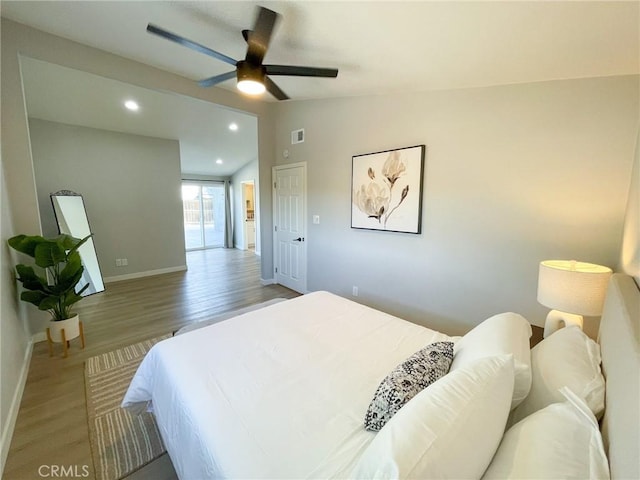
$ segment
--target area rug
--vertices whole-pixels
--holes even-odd
[[[127,476],[160,456],[166,451],[162,441],[154,418],[149,412],[136,416],[121,408],[120,404],[130,382],[144,356],[155,343],[172,336],[168,334],[163,336],[151,339],[88,359],[85,364],[85,382],[90,440],[96,480],[117,480]]]

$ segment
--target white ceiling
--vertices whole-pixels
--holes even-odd
[[[266,2],[240,1],[3,1],[1,15],[45,31],[105,50],[197,80],[231,70],[229,65],[146,32],[146,24],[151,22],[237,59],[244,58],[246,45],[239,32],[252,26],[258,2],[282,14],[265,59],[266,63],[337,67],[340,71],[338,79],[278,78],[278,83],[292,99],[317,98],[468,87],[586,77],[639,73],[639,2],[590,2],[586,1],[528,2],[501,2],[293,1]],[[234,80],[228,80],[223,86],[234,89]]]
[[[246,45],[240,31],[252,27],[257,3],[282,13],[264,63],[304,65],[339,68],[338,79],[277,77],[276,82],[293,100],[488,86],[528,82],[640,73],[640,1],[613,2],[563,1],[550,2],[356,1],[280,1],[276,2],[230,1],[1,1],[2,16],[69,39],[115,53],[195,80],[230,71],[229,65],[145,32],[147,23],[153,23],[237,59],[244,58]],[[222,83],[221,88],[235,89],[235,80]],[[264,101],[273,101],[272,97],[265,95]]]
[[[238,112],[190,97],[158,92],[41,61],[23,57],[21,64],[28,113],[30,117],[58,122],[132,134],[179,140],[182,173],[227,177],[249,162],[257,159],[257,120],[254,116]],[[141,106],[137,112],[131,112],[124,107],[125,100],[134,100]],[[238,127],[237,131],[231,131],[228,126],[234,122]],[[215,163],[220,158],[223,164]]]

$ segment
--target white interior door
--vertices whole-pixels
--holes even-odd
[[[274,192],[274,273],[276,282],[301,293],[306,293],[307,273],[306,242],[306,227],[305,223],[306,213],[306,163],[273,167]]]

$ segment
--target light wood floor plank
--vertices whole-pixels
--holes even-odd
[[[259,258],[252,252],[229,249],[215,249],[187,253],[188,271],[108,284],[105,292],[84,299],[77,308],[85,327],[86,349],[80,350],[79,339],[72,340],[68,359],[61,358],[61,346],[56,344],[55,357],[49,358],[46,342],[37,343],[34,347],[28,377],[3,477],[7,480],[43,479],[38,470],[41,465],[76,466],[81,474],[84,464],[90,468],[89,479],[94,477],[89,441],[84,384],[84,363],[87,358],[175,330],[190,323],[207,319],[222,313],[280,297],[293,298],[297,293],[279,285],[261,286]],[[163,458],[144,470],[132,475],[132,479],[171,478],[175,475],[167,458]]]

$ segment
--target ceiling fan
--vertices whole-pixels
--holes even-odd
[[[268,48],[270,39],[278,16],[276,12],[260,6],[253,30],[243,30],[242,34],[248,45],[245,59],[238,61],[228,56],[202,45],[170,32],[152,24],[148,24],[147,31],[214,58],[235,66],[235,70],[198,81],[198,84],[203,87],[209,87],[230,79],[236,76],[238,89],[246,93],[254,95],[261,94],[266,90],[279,100],[285,100],[290,98],[273,82],[269,76],[295,76],[336,78],[338,73],[338,69],[298,66],[276,65],[266,65],[262,63]]]

